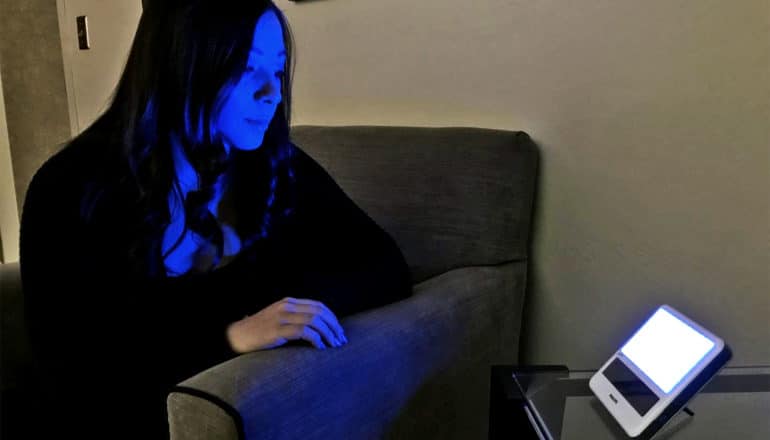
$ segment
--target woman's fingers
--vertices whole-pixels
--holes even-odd
[[[303,324],[289,324],[282,326],[280,331],[282,337],[291,340],[303,339],[309,342],[318,349],[324,350],[326,347],[323,342],[321,335],[311,327]]]
[[[300,299],[291,297],[287,297],[288,302],[295,306],[294,310],[306,313],[320,313],[326,322],[333,331],[336,339],[342,342],[347,342],[343,328],[334,314],[326,305],[318,301],[306,299]]]
[[[321,316],[313,313],[299,312],[292,313],[285,313],[283,321],[284,321],[292,325],[301,325],[310,327],[320,334],[324,341],[329,346],[340,346],[343,344],[341,340],[338,340],[330,327]]]
[[[292,303],[297,305],[299,308],[298,310],[308,313],[312,313],[316,310],[314,307],[320,308],[320,311],[326,321],[334,332],[335,335],[340,341],[347,342],[347,338],[345,336],[345,331],[336,316],[324,303],[310,299],[293,298],[289,298]]]
[[[317,301],[292,298],[284,298],[252,315],[230,324],[227,329],[227,338],[233,350],[240,353],[257,350],[272,348],[283,344],[290,340],[305,339],[319,349],[325,349],[327,344],[331,346],[342,346],[346,341],[342,328],[334,314],[324,305]]]

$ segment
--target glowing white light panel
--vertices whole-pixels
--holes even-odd
[[[666,393],[670,392],[682,379],[714,346],[714,342],[703,335],[662,308],[659,308],[653,315],[621,349],[622,353],[638,367],[657,385]]]

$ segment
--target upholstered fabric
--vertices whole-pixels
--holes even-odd
[[[471,267],[452,270],[415,286],[415,295],[408,299],[342,320],[350,343],[340,348],[320,351],[307,347],[291,347],[247,354],[214,367],[180,384],[184,388],[171,394],[168,401],[171,429],[175,439],[205,439],[209,433],[231,432],[233,418],[215,405],[204,417],[186,410],[207,395],[219,398],[240,414],[246,438],[292,439],[447,438],[484,438],[487,429],[489,364],[515,362],[517,357],[520,315],[526,266],[522,263],[509,263],[495,267]],[[201,390],[202,394],[192,395],[186,389]]]
[[[168,406],[172,411],[174,423],[170,424],[170,437],[182,439],[192,438],[216,440],[235,439],[242,437],[242,429],[239,423],[240,421],[238,415],[228,414],[224,406],[215,404],[216,400],[212,395],[198,398],[186,393],[177,392],[169,395],[168,400]],[[202,396],[198,392],[197,396]]]
[[[0,264],[0,405],[0,438],[18,438],[14,433],[23,432],[29,422],[31,409],[34,402],[34,397],[31,391],[30,375],[31,363],[30,349],[24,321],[24,308],[19,267],[18,263]]]
[[[527,133],[475,128],[378,127],[366,126],[337,127],[300,126],[293,129],[293,140],[325,167],[354,201],[395,238],[412,270],[415,283],[455,267],[498,263],[526,258],[537,156],[534,145]]]
[[[4,390],[18,386],[23,379],[23,370],[28,367],[29,347],[24,327],[23,312],[23,298],[21,288],[21,281],[18,262],[0,264],[0,315],[0,345],[2,352],[0,356],[2,363],[0,367],[3,373],[0,379],[0,389]]]

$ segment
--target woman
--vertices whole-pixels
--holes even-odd
[[[45,431],[58,436],[155,438],[168,436],[164,401],[171,385],[241,353],[277,347],[291,341],[307,341],[317,348],[338,347],[348,342],[337,318],[403,299],[411,294],[410,273],[394,240],[351,201],[320,165],[289,140],[292,38],[284,16],[271,1],[191,0],[156,2],[144,9],[126,66],[111,105],[97,121],[41,167],[30,184],[23,211],[21,233],[21,267],[31,339],[41,386],[41,413],[46,415]]]

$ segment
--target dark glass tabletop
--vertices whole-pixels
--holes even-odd
[[[500,424],[506,419],[505,412],[520,412],[531,438],[559,440],[588,439],[625,439],[629,438],[590,390],[588,383],[595,371],[571,371],[563,366],[492,366],[492,392],[512,404],[506,408],[491,401],[490,438],[506,438],[513,434],[523,434],[522,427],[501,429]],[[687,404],[693,415],[682,412],[673,417],[652,439],[770,439],[770,367],[725,367]]]

